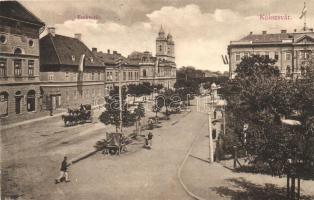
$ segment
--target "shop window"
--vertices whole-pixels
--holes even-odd
[[[30,90],[27,94],[27,111],[30,112],[35,111],[35,92],[34,90]]]
[[[20,91],[17,91],[15,94],[15,112],[16,114],[20,114],[21,112],[21,103],[22,95]]]
[[[8,98],[9,94],[6,92],[1,92],[0,95],[0,117],[8,116],[8,102],[9,104]]]

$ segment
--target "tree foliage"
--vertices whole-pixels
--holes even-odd
[[[314,113],[313,104],[314,84],[304,84],[308,79],[302,79],[294,81],[282,77],[279,72],[278,68],[274,65],[276,61],[267,57],[255,55],[251,57],[244,57],[241,62],[237,67],[235,79],[230,80],[223,86],[223,95],[226,99],[228,103],[227,109],[228,119],[227,133],[233,135],[232,139],[233,145],[241,146],[249,155],[253,163],[260,162],[267,163],[273,175],[279,175],[286,172],[284,171],[289,164],[289,159],[301,161],[307,164],[313,156],[313,134],[311,129]],[[286,118],[293,118],[301,122],[301,126],[290,126],[281,122]],[[249,129],[243,130],[244,124],[248,124]]]
[[[131,84],[127,86],[128,95],[129,94],[136,96],[149,95],[154,92],[155,88],[158,91],[164,87],[160,84],[155,85],[148,82],[144,82],[140,84]]]

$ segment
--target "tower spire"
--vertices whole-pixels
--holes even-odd
[[[159,33],[164,33],[163,26],[161,24]]]

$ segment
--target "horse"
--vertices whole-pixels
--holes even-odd
[[[65,126],[67,126],[68,123],[72,123],[70,124],[73,125],[73,122],[76,122],[76,117],[69,115],[63,115],[61,116],[63,121],[64,121]]]

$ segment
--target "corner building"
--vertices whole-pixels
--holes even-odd
[[[10,121],[18,121],[36,117],[39,113],[41,109],[40,74],[39,73],[39,34],[43,31],[45,24],[18,2],[14,1],[1,1],[0,4],[0,124]]]
[[[313,58],[314,42],[314,34],[313,29],[304,28],[298,31],[296,29],[292,32],[288,33],[287,30],[283,30],[279,33],[268,33],[264,31],[260,34],[254,34],[251,32],[246,36],[239,40],[235,41],[231,41],[228,47],[229,63],[229,77],[234,78],[237,65],[241,62],[241,57],[252,55],[252,54],[265,56],[276,60],[276,65],[279,69],[282,75],[287,78],[293,78],[302,77],[306,71],[306,69],[310,64],[309,60]]]

